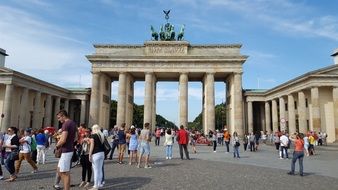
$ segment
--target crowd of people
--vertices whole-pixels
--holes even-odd
[[[260,143],[267,143],[274,144],[278,153],[279,159],[289,159],[289,151],[292,143],[295,146],[293,154],[290,175],[295,175],[295,163],[299,159],[300,175],[303,176],[303,157],[315,154],[314,146],[326,144],[327,135],[323,133],[310,132],[306,134],[292,134],[291,136],[285,131],[268,134],[264,132],[245,134],[241,139],[235,130],[231,135],[226,126],[221,130],[209,131],[208,135],[206,136],[196,130],[188,130],[182,125],[177,129],[170,129],[157,128],[152,132],[150,129],[150,123],[145,123],[143,129],[137,128],[133,126],[127,127],[125,123],[120,126],[115,126],[109,131],[96,124],[89,128],[82,124],[77,128],[76,123],[69,118],[66,111],[62,110],[57,114],[57,119],[62,124],[62,128],[53,135],[56,140],[56,148],[55,153],[60,152],[55,179],[54,189],[61,189],[60,182],[63,181],[63,189],[70,189],[70,175],[71,163],[75,153],[79,156],[82,169],[81,183],[78,187],[88,188],[95,190],[105,186],[104,163],[105,159],[112,160],[117,147],[118,151],[117,158],[119,164],[124,164],[124,158],[126,151],[128,154],[128,164],[147,169],[152,168],[150,161],[150,143],[154,137],[155,146],[160,146],[161,138],[164,146],[164,157],[169,160],[173,158],[173,145],[177,142],[179,150],[179,157],[183,160],[185,155],[185,159],[190,160],[188,145],[190,144],[192,148],[192,153],[197,153],[196,147],[196,143],[206,142],[207,145],[212,145],[213,152],[216,152],[217,146],[225,146],[225,152],[229,154],[232,145],[233,157],[239,159],[240,157],[240,146],[243,146],[243,151],[257,152]],[[21,131],[14,127],[9,127],[6,134],[0,133],[1,163],[4,164],[10,175],[5,181],[9,182],[13,182],[17,179],[23,159],[26,160],[32,168],[32,173],[38,172],[38,164],[46,164],[46,153],[52,140],[52,135],[50,131],[42,129],[35,131],[29,128]],[[111,147],[110,152],[106,152],[104,142],[109,140]],[[0,179],[4,179],[0,163]]]

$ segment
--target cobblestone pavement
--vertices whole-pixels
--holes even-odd
[[[317,147],[317,155],[310,157],[304,158],[304,178],[298,175],[290,176],[286,174],[290,168],[291,159],[285,160],[278,159],[278,154],[273,146],[262,145],[257,152],[243,152],[242,147],[240,153],[241,159],[234,159],[231,153],[225,153],[225,146],[218,146],[216,154],[212,151],[212,147],[204,146],[197,146],[197,154],[191,154],[191,160],[182,160],[178,158],[178,148],[176,143],[174,146],[174,159],[168,161],[164,157],[164,146],[155,147],[152,145],[152,154],[151,159],[153,164],[151,169],[136,168],[137,165],[117,164],[115,160],[105,160],[106,184],[103,189],[205,189],[272,189],[276,190],[283,189],[296,189],[296,188],[309,190],[334,189],[338,189],[338,146]],[[43,165],[39,165],[39,172],[35,174],[31,174],[32,169],[24,160],[21,172],[17,181],[11,183],[0,181],[0,189],[11,190],[25,190],[52,189],[55,174],[56,160],[49,151],[47,164]],[[71,178],[72,189],[81,189],[77,187],[81,179],[81,167],[75,167],[71,172]],[[2,165],[5,177],[8,177],[8,173]],[[296,173],[298,170],[298,163],[296,166]]]

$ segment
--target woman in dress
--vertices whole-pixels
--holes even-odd
[[[131,126],[130,131],[129,146],[128,148],[131,154],[129,157],[129,165],[132,165],[133,161],[133,158],[135,158],[135,163],[137,163],[137,155],[138,141],[138,137],[136,133],[136,130],[134,126]]]

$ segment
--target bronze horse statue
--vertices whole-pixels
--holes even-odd
[[[151,32],[152,40],[156,40],[157,41],[159,36],[157,32],[155,30],[153,26],[151,26]]]
[[[185,25],[183,24],[180,31],[177,36],[177,40],[180,41],[184,40],[184,31]]]

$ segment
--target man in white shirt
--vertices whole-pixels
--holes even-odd
[[[30,137],[31,133],[31,131],[30,129],[26,129],[24,133],[24,136],[19,140],[20,144],[19,161],[18,159],[15,163],[15,173],[17,174],[19,173],[21,164],[23,160],[25,160],[31,165],[33,169],[32,173],[36,173],[38,170],[38,169],[34,161],[32,160],[31,155],[31,146],[32,138]]]
[[[280,153],[280,159],[286,158],[287,160],[288,156],[288,151],[289,139],[286,135],[284,131],[283,134],[280,138],[280,148],[281,146]]]

